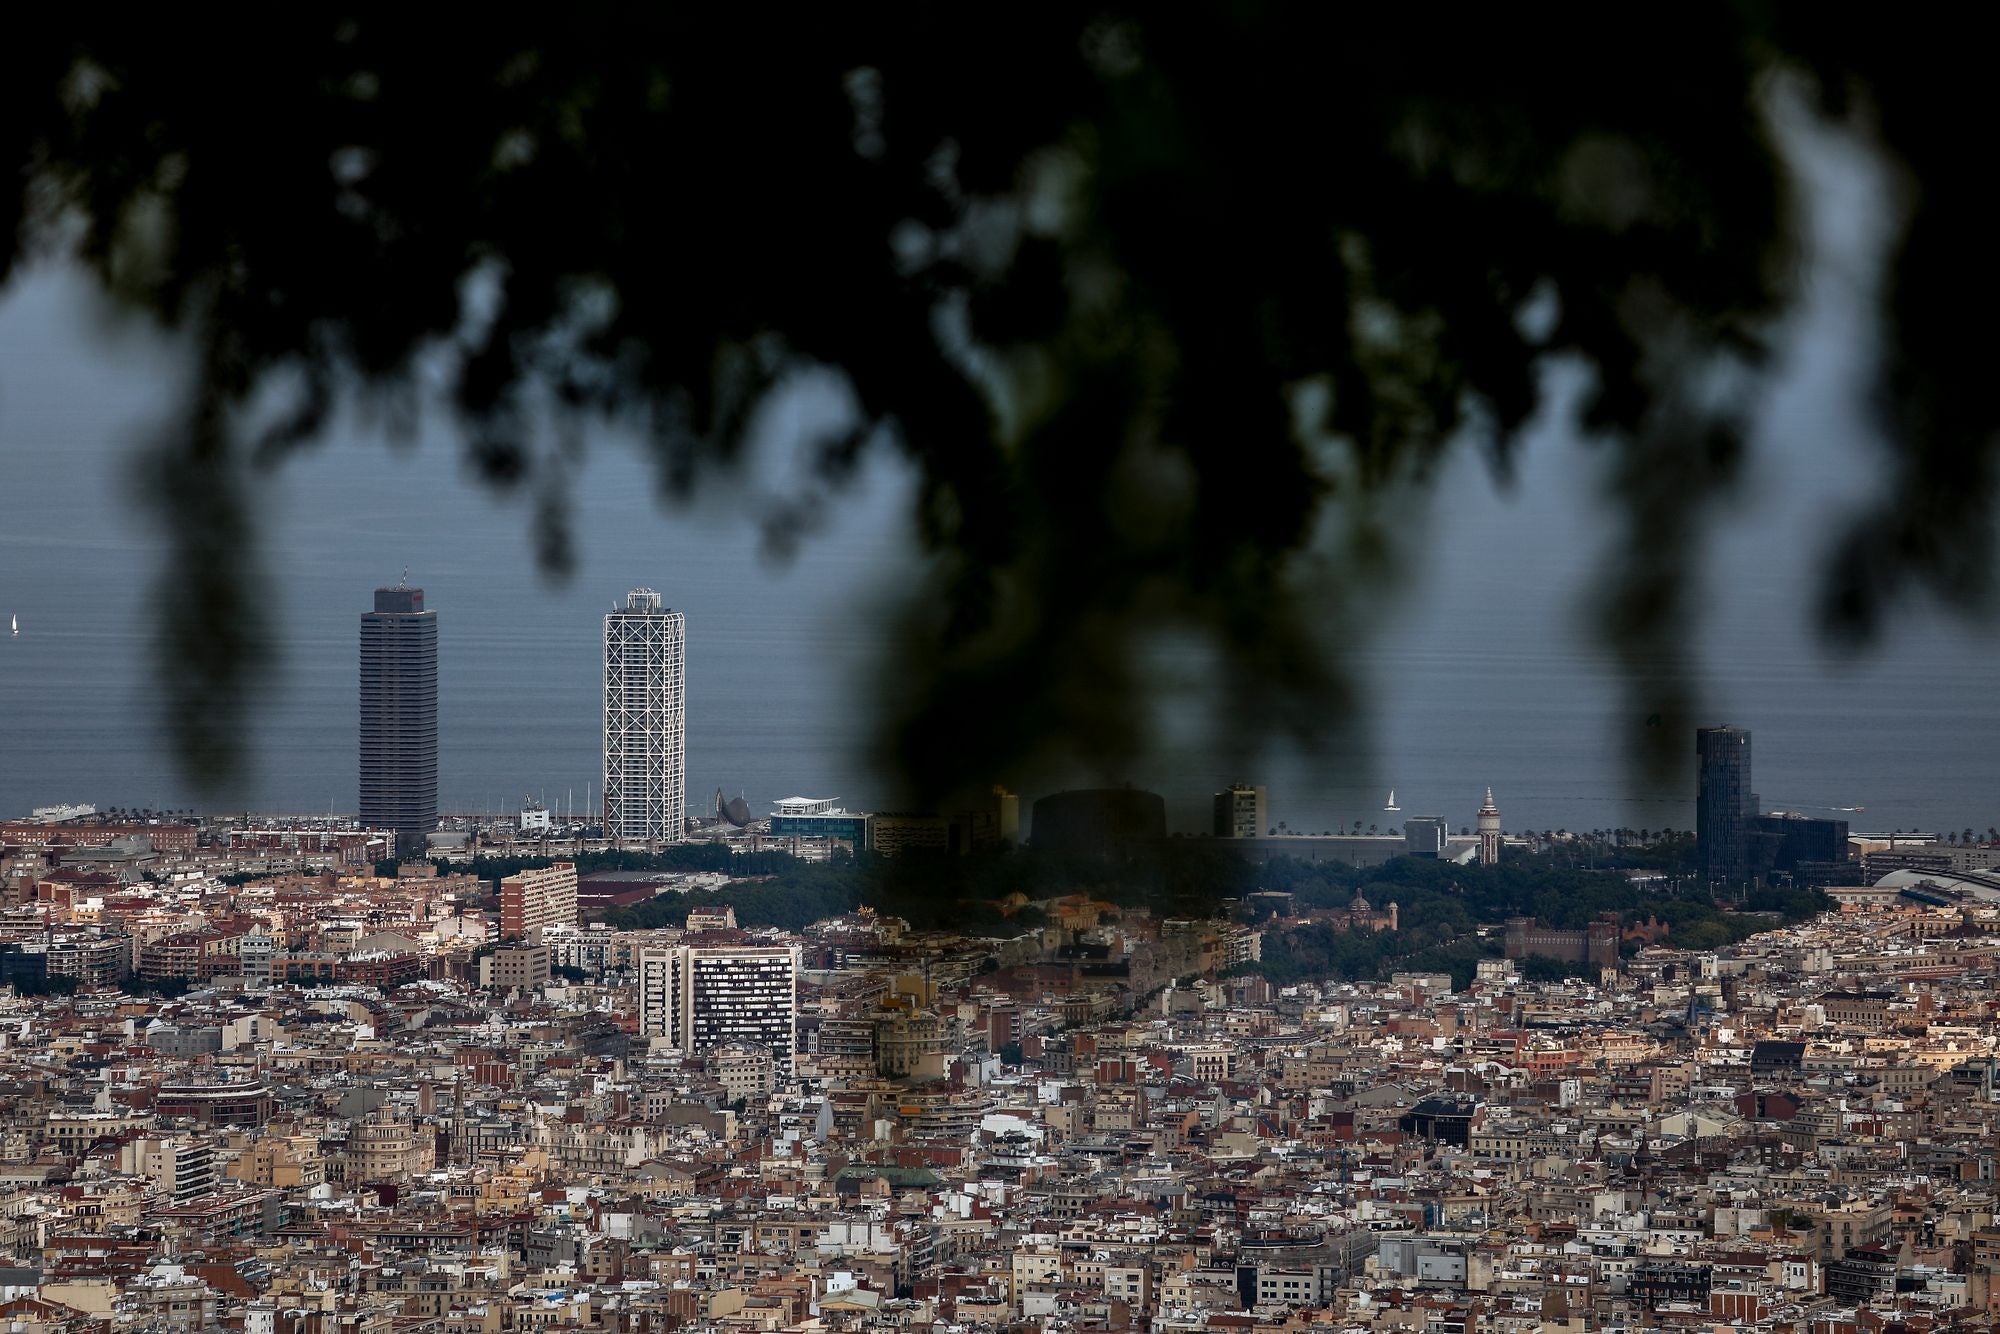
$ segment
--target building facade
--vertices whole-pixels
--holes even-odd
[[[1019,796],[996,784],[979,797],[959,803],[951,813],[952,845],[955,851],[964,852],[1019,841]]]
[[[1751,733],[1746,730],[1725,726],[1697,730],[1698,779],[1696,825],[1697,849],[1702,877],[1709,886],[1737,887],[1749,880],[1748,846],[1749,819],[1755,812],[1755,800],[1751,787]]]
[[[107,986],[119,984],[130,972],[133,959],[133,942],[125,935],[59,935],[46,946],[46,972],[49,977],[74,977],[80,986]]]
[[[1267,787],[1253,786],[1238,783],[1213,797],[1213,835],[1218,838],[1254,838],[1264,835],[1269,827],[1267,823],[1268,814]]]
[[[886,856],[911,851],[944,852],[951,848],[951,824],[944,815],[917,812],[913,813],[877,813],[872,816],[868,829],[868,838],[874,850]]]
[[[1420,858],[1437,859],[1442,857],[1449,832],[1448,822],[1442,816],[1414,816],[1406,819],[1403,826],[1407,855]]]
[[[203,1084],[165,1084],[156,1093],[154,1111],[162,1118],[187,1118],[208,1126],[256,1126],[270,1121],[273,1103],[269,1087],[261,1081]]]
[[[769,819],[769,831],[775,837],[823,838],[848,842],[857,853],[873,847],[873,818],[869,813],[847,811],[839,805],[837,798],[788,797],[778,800]]]
[[[1748,864],[1751,873],[1761,875],[1771,871],[1798,872],[1802,865],[1817,864],[1827,867],[1837,867],[1849,860],[1849,830],[1847,821],[1810,817],[1794,812],[1763,815],[1753,811],[1747,822]]]
[[[401,586],[374,591],[374,609],[360,618],[359,820],[365,827],[394,830],[399,856],[420,855],[437,824],[437,624],[435,612],[425,609],[423,590]]]
[[[133,1139],[120,1146],[120,1170],[148,1178],[162,1195],[177,1202],[204,1194],[214,1189],[216,1182],[214,1157],[210,1142],[197,1135],[160,1135]]]
[[[1530,917],[1510,917],[1505,922],[1504,957],[1511,959],[1540,958],[1604,969],[1618,967],[1621,935],[1617,913],[1603,913],[1583,929],[1565,929],[1542,926]]]
[[[343,1180],[350,1183],[397,1181],[431,1169],[434,1155],[433,1138],[420,1133],[409,1112],[405,1108],[384,1106],[368,1112],[360,1122],[350,1127],[343,1157],[339,1165]]]
[[[944,1050],[945,1034],[943,1023],[936,1013],[911,1003],[905,998],[898,998],[900,1003],[886,1003],[875,1012],[873,1046],[878,1074],[892,1078],[941,1077],[943,1072],[939,1062]]]
[[[501,935],[502,940],[528,940],[539,930],[555,926],[574,926],[579,924],[576,868],[574,863],[559,862],[545,868],[524,870],[500,881]]]
[[[503,947],[480,960],[480,985],[501,990],[534,990],[548,984],[551,978],[551,950],[547,945],[535,946]]]
[[[797,944],[681,945],[646,949],[641,956],[641,1032],[650,1037],[665,1037],[671,1046],[687,1054],[703,1053],[728,1044],[751,1042],[770,1049],[778,1070],[790,1072],[796,1047],[797,983],[801,954]]]
[[[731,1101],[768,1097],[775,1090],[775,1059],[770,1049],[754,1043],[728,1043],[717,1048],[710,1054],[710,1064],[716,1078]]]
[[[685,627],[683,614],[663,608],[658,592],[641,587],[628,593],[625,606],[606,615],[604,630],[604,811],[606,836],[617,840],[678,841],[685,833]]]

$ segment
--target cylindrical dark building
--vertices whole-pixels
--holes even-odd
[[[423,590],[402,586],[375,590],[373,611],[361,616],[360,659],[359,817],[364,826],[395,831],[399,856],[421,855],[437,822],[437,626],[435,613],[424,609]]]

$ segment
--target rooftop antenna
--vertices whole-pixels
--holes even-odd
[[[409,572],[408,567],[404,567],[397,587],[400,589],[407,588],[407,581]]]

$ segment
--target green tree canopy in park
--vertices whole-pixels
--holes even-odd
[[[1996,403],[1970,323],[1993,291],[1994,251],[1978,201],[1986,152],[1967,98],[1985,79],[1978,43],[1833,7],[1747,1],[1673,11],[1238,4],[1131,6],[573,6],[531,19],[377,5],[43,10],[0,41],[0,283],[35,257],[71,255],[116,299],[197,345],[199,375],[149,453],[153,492],[175,547],[157,602],[166,716],[193,775],[223,777],[240,754],[239,689],[263,664],[254,552],[259,471],[319,437],[334,407],[359,402],[404,420],[430,410],[436,384],[483,475],[537,496],[532,537],[552,571],[566,560],[562,459],[591,431],[641,439],[669,497],[740,456],[763,404],[808,376],[837,376],[844,406],[800,428],[830,490],[876,447],[911,459],[929,581],[909,591],[881,701],[882,758],[915,799],[1080,762],[1110,773],[1141,748],[1152,708],[1143,648],[1163,632],[1204,645],[1231,688],[1215,692],[1218,737],[1326,745],[1353,714],[1354,588],[1398,555],[1395,499],[1420,491],[1448,444],[1485,448],[1502,471],[1555,363],[1588,371],[1576,416],[1610,455],[1622,553],[1601,575],[1599,620],[1633,684],[1627,745],[1659,762],[1685,748],[1687,621],[1715,502],[1745,473],[1746,423],[1768,381],[1772,332],[1801,295],[1801,215],[1770,112],[1785,90],[1877,145],[1901,187],[1899,228],[1880,295],[1872,408],[1892,470],[1877,511],[1853,523],[1815,592],[1835,637],[1865,637],[1889,601],[1914,586],[1969,607],[1988,591]],[[766,516],[780,542],[809,528],[810,506]]]

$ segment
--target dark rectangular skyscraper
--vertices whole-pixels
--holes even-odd
[[[1749,819],[1755,813],[1751,784],[1751,732],[1725,726],[1697,730],[1698,779],[1696,831],[1698,853],[1703,880],[1712,887],[1736,888],[1749,881],[1748,845]]]
[[[364,826],[395,831],[399,856],[420,855],[437,823],[437,626],[435,613],[424,609],[423,590],[402,586],[375,590],[373,611],[361,616],[360,681],[359,817]]]

